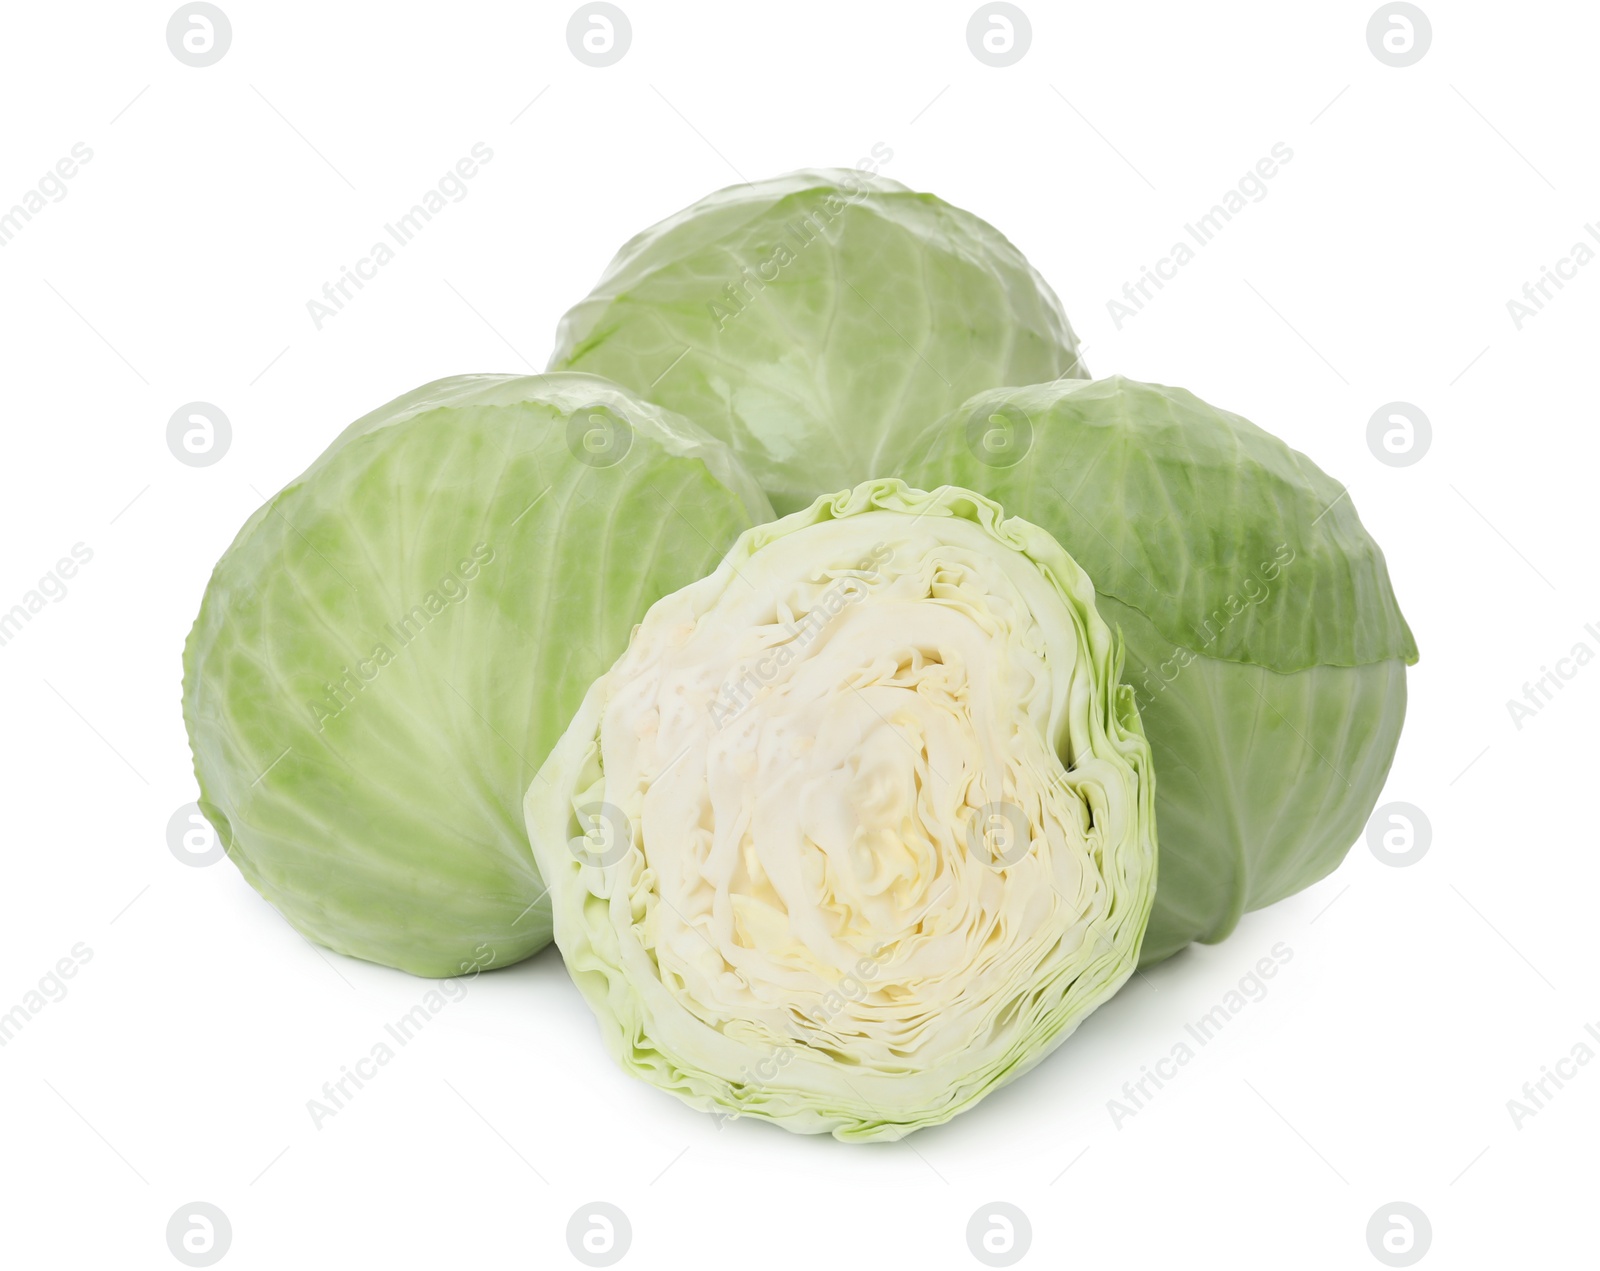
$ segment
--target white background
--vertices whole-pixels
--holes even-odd
[[[1505,704],[1597,626],[1594,361],[1600,261],[1517,331],[1505,303],[1600,221],[1594,7],[1427,3],[1434,43],[1414,67],[1383,66],[1365,42],[1372,4],[1027,4],[1034,44],[1014,68],[980,65],[964,39],[973,3],[625,4],[633,46],[607,70],[580,65],[564,39],[571,5],[225,3],[234,42],[216,66],[188,68],[167,50],[165,4],[5,5],[0,43],[0,210],[83,141],[94,157],[1,253],[0,608],[10,608],[79,541],[94,558],[0,655],[4,886],[0,886],[0,1013],[82,941],[93,957],[0,1053],[0,1223],[8,1266],[168,1267],[167,1218],[196,1199],[222,1207],[234,1229],[225,1267],[568,1266],[567,1218],[595,1199],[620,1205],[634,1228],[627,1265],[972,1266],[965,1225],[978,1206],[1004,1199],[1031,1217],[1030,1266],[1373,1267],[1365,1225],[1389,1201],[1419,1205],[1434,1228],[1425,1267],[1592,1265],[1598,1063],[1517,1128],[1506,1103],[1600,1024],[1592,665],[1518,730]],[[815,164],[851,165],[877,142],[894,151],[883,173],[979,213],[1009,234],[1060,292],[1094,369],[1182,385],[1277,432],[1343,481],[1384,550],[1423,657],[1410,679],[1410,718],[1384,798],[1418,805],[1433,824],[1431,851],[1409,869],[1383,865],[1363,842],[1327,881],[1133,981],[1042,1067],[952,1123],[896,1145],[856,1147],[701,1115],[614,1070],[555,951],[478,980],[335,1118],[314,1129],[305,1104],[423,996],[424,981],[310,948],[226,863],[196,870],[168,852],[167,819],[196,795],[179,709],[180,650],[211,566],[257,503],[300,471],[347,422],[414,385],[449,373],[542,369],[557,322],[627,236],[717,187]],[[480,140],[495,152],[469,190],[319,332],[305,304]],[[1106,304],[1279,141],[1294,160],[1143,312],[1117,329]],[[1280,940],[1294,955],[1269,988],[1133,1119],[1114,1127],[1106,1107]],[[212,468],[184,467],[166,448],[168,416],[194,399],[217,403],[233,422],[232,450]],[[1372,411],[1398,398],[1427,412],[1434,443],[1413,467],[1380,464],[1365,442]]]

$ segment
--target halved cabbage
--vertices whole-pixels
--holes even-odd
[[[1038,1062],[1133,973],[1156,878],[1150,757],[1130,691],[1119,683],[1119,643],[1095,611],[1091,581],[1049,535],[966,490],[922,493],[890,480],[866,483],[743,535],[714,574],[654,604],[619,662],[596,682],[527,794],[526,814],[540,869],[550,886],[557,942],[615,1057],[627,1070],[696,1106],[850,1139],[892,1139],[948,1119]]]
[[[768,503],[726,449],[687,423],[593,376],[463,376],[426,385],[352,424],[307,471],[254,513],[217,565],[184,653],[184,711],[205,813],[246,878],[303,934],[338,951],[434,977],[518,961],[549,942],[551,920],[520,816],[524,789],[593,679],[621,650],[650,603],[710,570],[739,532],[772,516]]]
[[[1093,577],[1100,613],[1127,643],[1127,672],[1156,758],[1162,875],[1143,951],[1148,964],[1195,940],[1218,942],[1232,931],[1243,912],[1275,902],[1321,879],[1339,864],[1372,810],[1392,761],[1406,710],[1405,667],[1417,660],[1416,647],[1393,593],[1382,552],[1363,527],[1345,490],[1305,457],[1255,425],[1179,390],[1115,377],[979,393],[906,450],[894,473],[927,487],[946,482],[980,491],[1053,533]]]
[[[1001,233],[969,212],[866,172],[831,169],[800,172],[718,191],[637,235],[622,247],[593,292],[564,316],[549,368],[603,374],[688,417],[731,446],[782,514],[805,506],[819,495],[889,472],[898,445],[980,389],[1084,374],[1075,337],[1050,287]]]

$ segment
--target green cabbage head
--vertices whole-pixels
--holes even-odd
[[[731,446],[782,514],[806,506],[817,496],[891,471],[898,444],[982,389],[1082,374],[1075,337],[1054,294],[1018,250],[994,228],[970,213],[881,177],[849,170],[814,170],[720,190],[637,235],[619,251],[594,291],[564,317],[549,368],[602,374],[694,420]]]
[[[523,826],[522,794],[595,676],[611,664],[652,602],[710,571],[741,531],[772,516],[768,503],[723,447],[684,422],[593,376],[560,374],[526,377],[470,375],[426,385],[352,424],[313,465],[252,515],[215,568],[185,650],[183,704],[204,811],[243,874],[304,936],[341,952],[433,977],[517,961],[550,941],[550,913]]]
[[[700,1108],[848,1139],[892,1139],[949,1119],[1038,1062],[1133,973],[1156,879],[1150,757],[1113,633],[1096,613],[1090,580],[1051,536],[978,495],[948,487],[930,495],[881,479],[744,534],[713,574],[654,604],[618,662],[595,683],[526,795],[529,833],[553,902],[556,943],[623,1068]]]
[[[1052,533],[1095,580],[1100,614],[1126,641],[1126,671],[1156,758],[1161,880],[1143,951],[1146,963],[1166,957],[1193,940],[1216,942],[1232,932],[1241,915],[1306,888],[1335,869],[1359,834],[1381,790],[1398,742],[1406,704],[1406,666],[1416,661],[1416,646],[1394,596],[1381,550],[1364,529],[1345,490],[1305,457],[1249,422],[1177,389],[1113,378],[998,390],[978,395],[937,425],[894,472],[926,488],[948,483],[977,490]]]

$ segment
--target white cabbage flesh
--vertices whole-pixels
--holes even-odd
[[[1095,612],[1090,583],[1050,537],[965,491],[913,492],[897,482],[873,482],[745,535],[716,574],[656,603],[617,665],[596,684],[528,794],[529,829],[551,890],[557,940],[624,1065],[696,1104],[850,1138],[891,1137],[947,1119],[1038,1060],[1132,972],[1154,885],[1149,755],[1127,692],[1116,685],[1116,642]]]

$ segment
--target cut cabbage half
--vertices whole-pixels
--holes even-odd
[[[1120,644],[1096,612],[1091,581],[1048,534],[964,489],[924,493],[888,479],[864,484],[743,534],[716,572],[653,605],[618,663],[596,682],[527,793],[526,815],[566,966],[598,1017],[609,1049],[627,1070],[701,1108],[849,1139],[892,1139],[947,1120],[1037,1063],[1133,973],[1154,890],[1156,854],[1150,752],[1120,670]]]

